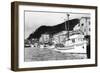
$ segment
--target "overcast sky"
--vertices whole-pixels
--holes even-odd
[[[42,25],[52,26],[62,23],[66,20],[68,20],[67,13],[58,13],[44,12],[40,12],[26,11],[25,14],[25,38],[27,38],[28,37],[30,33],[34,32],[36,29]],[[73,14],[71,13],[69,17],[69,19],[79,18],[84,17],[88,17],[91,15],[87,14],[75,14],[77,13]]]

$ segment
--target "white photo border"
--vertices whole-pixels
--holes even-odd
[[[95,38],[96,38],[95,35],[96,35],[95,30],[96,29],[95,26],[95,14],[96,14],[94,9],[90,9],[76,8],[66,8],[68,7],[64,8],[54,7],[38,6],[33,6],[23,5],[19,5],[19,13],[18,11],[19,16],[18,21],[19,21],[18,25],[19,23],[19,40],[18,45],[19,43],[18,58],[19,56],[18,62],[19,68],[28,68],[43,67],[62,66],[67,65],[65,66],[69,65],[67,66],[76,65],[84,65],[91,64],[95,64],[95,54],[96,56],[95,51],[95,45],[96,47]],[[91,48],[92,46],[91,51],[91,58],[89,59],[75,60],[69,60],[55,61],[47,61],[33,62],[35,61],[31,62],[24,62],[24,10],[43,11],[49,11],[60,12],[58,11],[63,12],[70,12],[89,13],[91,14],[91,42],[92,40],[91,44]]]

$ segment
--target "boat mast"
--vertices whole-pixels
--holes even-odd
[[[65,20],[65,29],[67,33],[67,30],[66,19]]]
[[[68,41],[69,39],[69,16],[71,15],[67,14],[68,20],[67,30],[68,32]]]

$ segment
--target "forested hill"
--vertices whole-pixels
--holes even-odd
[[[48,26],[44,25],[46,26],[41,26],[37,29],[36,30],[33,34],[32,32],[27,39],[29,40],[35,38],[33,39],[38,39],[42,36],[40,35],[46,33],[54,35],[55,34],[65,30],[65,22],[63,22],[63,23],[55,25],[56,26]],[[79,19],[71,19],[73,20],[66,21],[66,26],[70,28],[69,29],[70,31],[74,29],[72,28],[79,23]],[[68,24],[69,21],[69,26]]]

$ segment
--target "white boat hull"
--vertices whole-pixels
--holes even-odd
[[[87,47],[86,49],[87,45],[87,41],[83,41],[85,42],[80,42],[72,44],[66,46],[61,48],[59,46],[56,50],[55,48],[56,51],[65,52],[78,53],[86,53]]]

